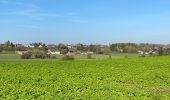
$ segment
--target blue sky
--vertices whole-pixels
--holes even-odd
[[[84,43],[88,44],[93,43],[97,43],[106,44],[120,42],[150,43],[170,43],[170,0],[0,0],[0,43],[4,42],[8,40],[12,41],[16,43],[31,43],[37,41],[54,44],[61,43],[67,43],[71,44],[78,43]]]

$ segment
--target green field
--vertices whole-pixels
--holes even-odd
[[[7,52],[5,53],[0,53],[0,61],[9,60],[20,60],[21,59],[20,55],[16,54],[13,52]],[[134,57],[138,57],[140,55],[136,54],[124,53],[112,53],[112,58],[124,58],[126,56],[130,58]],[[92,58],[97,59],[107,59],[110,57],[108,55],[100,54],[96,54],[92,55]],[[74,56],[76,60],[80,60],[87,59],[87,55],[76,55]],[[56,60],[60,60],[64,55],[53,55],[56,56]],[[31,59],[34,60],[36,59]]]
[[[20,55],[16,54],[0,54],[0,60],[13,59],[20,59]]]
[[[4,100],[9,99],[9,100],[22,99],[22,100],[29,99],[38,100],[36,99],[46,100],[50,99],[54,100],[58,99],[71,100],[79,99],[98,100],[102,99],[109,100],[170,100],[170,57],[148,57],[144,58],[119,58],[100,60],[87,60],[65,61],[43,61],[39,60],[35,61],[0,61],[0,99]]]

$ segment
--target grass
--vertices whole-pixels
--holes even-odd
[[[0,53],[0,59],[1,61],[4,60],[2,61],[7,60],[17,60],[21,59],[20,55],[16,54],[13,52],[6,52],[4,53]],[[123,53],[113,53],[112,56],[112,58],[124,58],[126,56],[130,58],[137,57],[138,57],[138,54]],[[97,59],[107,59],[110,57],[108,55],[100,54],[96,54],[92,55],[92,58]],[[87,55],[75,55],[75,59],[78,60],[80,60],[87,59]],[[64,55],[55,55],[57,59],[61,59],[63,56]]]
[[[170,57],[147,57],[145,58],[117,58],[109,60],[108,59],[102,60],[89,60],[67,61],[43,61],[39,60],[35,61],[14,61],[16,62],[6,61],[0,62],[0,98],[3,99],[56,99],[92,99],[129,100],[164,100],[170,100]]]
[[[6,59],[4,60],[9,59],[20,59],[20,55],[16,54],[0,54],[0,60]]]

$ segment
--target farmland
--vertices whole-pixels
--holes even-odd
[[[4,53],[6,54],[0,53],[0,61],[9,60],[21,60],[21,55],[13,53]],[[134,57],[138,57],[139,55],[135,53],[115,53],[113,52],[112,54],[112,58],[125,58],[123,57],[127,56],[131,58]],[[96,59],[108,59],[108,55],[100,54],[95,54],[91,56],[93,57],[91,58]],[[76,55],[74,56],[76,60],[82,60],[87,59],[87,55]],[[55,61],[56,60],[59,60],[65,55],[52,55],[56,57]],[[31,58],[33,59],[29,59],[32,60],[38,60],[34,58]]]
[[[0,99],[53,99],[93,99],[130,100],[135,100],[137,99],[142,100],[146,99],[153,100],[151,99],[160,100],[170,100],[170,57],[147,57],[145,58],[123,58],[88,60],[64,61],[43,61],[39,60],[25,61],[0,61]]]

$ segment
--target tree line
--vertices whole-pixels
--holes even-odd
[[[24,45],[20,44],[15,44],[12,42],[8,41],[0,45],[0,52],[7,51],[20,51],[37,50],[41,50],[45,52],[47,52],[49,50],[56,50],[61,52],[61,54],[67,54],[69,52],[86,52],[88,51],[93,52],[97,54],[106,54],[108,55],[113,52],[126,53],[137,53],[139,50],[144,52],[148,52],[150,50],[157,50],[160,56],[161,55],[170,55],[170,45],[155,44],[143,43],[139,44],[135,43],[114,43],[109,45],[93,44],[87,45],[79,43],[74,45],[70,45],[59,43],[61,44],[53,45],[48,45],[44,43],[40,42],[30,43],[32,44],[29,44],[34,46],[33,48],[29,47],[25,47]]]

